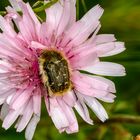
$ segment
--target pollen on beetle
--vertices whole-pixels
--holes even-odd
[[[48,90],[48,92],[49,96],[58,95],[62,95],[67,92],[67,91],[71,89],[70,73],[67,60],[66,60],[62,54],[56,51],[52,50],[46,50],[42,52],[39,58],[39,64],[40,72],[42,79],[42,81],[44,85]]]

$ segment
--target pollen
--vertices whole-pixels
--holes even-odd
[[[50,96],[58,95],[62,95],[64,94],[71,89],[70,72],[67,60],[65,58],[61,53],[53,50],[46,50],[42,52],[39,58],[39,65],[40,73],[42,80],[42,81],[44,85],[48,90],[49,97]]]

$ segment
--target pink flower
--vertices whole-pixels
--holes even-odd
[[[104,122],[108,117],[108,116],[105,110],[98,100],[101,100],[110,103],[114,101],[115,95],[115,87],[113,82],[102,77],[81,72],[84,71],[95,74],[107,76],[125,76],[125,71],[124,67],[118,64],[110,62],[101,62],[99,58],[114,55],[120,53],[125,50],[123,42],[116,42],[114,35],[103,34],[97,35],[98,32],[101,26],[99,20],[104,10],[98,5],[94,7],[88,12],[87,12],[83,18],[76,22],[76,17],[75,0],[62,0],[45,10],[47,17],[45,22],[40,23],[29,4],[27,4],[10,0],[14,8],[7,7],[8,14],[4,17],[0,16],[0,27],[2,31],[0,35],[0,90],[0,104],[2,105],[0,117],[3,121],[3,127],[7,129],[16,121],[15,127],[19,133],[26,128],[25,136],[27,140],[31,140],[33,136],[36,126],[40,119],[41,97],[44,97],[47,109],[48,112],[57,129],[61,132],[73,133],[78,131],[78,124],[73,109],[74,107],[81,117],[89,124],[94,124],[90,118],[87,106],[89,106],[99,119]],[[22,15],[20,15],[16,12],[16,8],[22,10]]]

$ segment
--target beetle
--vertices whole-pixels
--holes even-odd
[[[39,58],[39,64],[40,74],[42,78],[42,81],[44,85],[48,90],[48,92],[49,96],[62,95],[67,92],[71,89],[70,72],[67,60],[65,59],[64,55],[57,51],[53,50],[44,50],[41,54]]]

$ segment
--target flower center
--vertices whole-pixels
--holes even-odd
[[[40,72],[42,79],[42,81],[44,85],[48,90],[48,92],[49,96],[58,95],[62,95],[68,91],[71,87],[70,77],[70,73],[67,60],[65,58],[61,53],[53,50],[46,50],[42,52],[39,58],[39,62]]]

